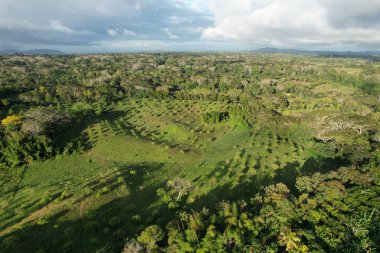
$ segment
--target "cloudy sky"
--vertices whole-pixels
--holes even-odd
[[[213,50],[249,50],[264,47],[291,48],[321,50],[380,50],[380,0],[177,0],[0,0],[0,49],[23,49],[42,48],[55,49],[67,52],[111,52],[134,51],[190,51]]]

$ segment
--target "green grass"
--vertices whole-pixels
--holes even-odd
[[[290,140],[280,138],[275,132],[271,134],[259,132],[234,120],[208,125],[202,125],[200,119],[201,114],[209,111],[229,109],[227,104],[192,101],[184,101],[144,99],[123,101],[99,116],[89,120],[80,132],[69,134],[74,136],[87,135],[90,144],[88,150],[81,154],[68,155],[45,161],[32,163],[19,178],[16,188],[2,187],[0,222],[1,237],[9,238],[13,236],[19,239],[30,230],[34,233],[14,247],[22,252],[26,249],[36,251],[40,249],[49,250],[68,247],[72,244],[83,247],[88,253],[110,241],[133,236],[149,224],[164,224],[174,217],[174,211],[167,209],[156,195],[156,190],[165,185],[167,181],[179,176],[193,181],[196,189],[190,195],[189,209],[207,206],[212,209],[218,201],[227,198],[239,198],[243,195],[259,190],[256,185],[266,186],[265,180],[276,181],[281,174],[286,181],[287,173],[297,173],[308,159],[315,156],[301,146],[294,143]],[[121,220],[120,224],[110,225],[110,219],[116,217]],[[48,243],[42,245],[42,239]]]

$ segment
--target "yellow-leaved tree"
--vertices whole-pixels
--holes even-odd
[[[8,116],[1,121],[1,124],[5,126],[14,125],[21,123],[22,117],[18,115],[10,115]]]

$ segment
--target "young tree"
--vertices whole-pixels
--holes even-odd
[[[138,241],[145,245],[148,251],[152,251],[158,248],[157,243],[163,239],[164,237],[164,233],[161,228],[157,225],[153,225],[149,226],[141,232],[140,236],[138,237]]]
[[[167,204],[169,208],[174,208],[178,207],[179,202],[181,202],[182,198],[189,194],[193,189],[194,188],[192,182],[188,180],[181,178],[178,177],[173,180],[168,180],[166,189],[160,188],[157,191],[157,195],[161,197],[163,201]]]
[[[172,181],[168,181],[168,186],[171,190],[176,196],[176,201],[180,201],[181,198],[186,195],[190,193],[193,188],[193,185],[191,181],[181,178],[176,178]]]
[[[301,241],[298,237],[297,234],[291,231],[289,231],[285,233],[283,232],[280,233],[279,240],[280,245],[285,246],[285,250],[287,251],[291,251],[298,248]]]

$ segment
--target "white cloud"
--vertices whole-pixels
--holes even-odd
[[[207,0],[172,0],[174,3],[176,7],[180,8],[181,6],[185,6],[188,8],[193,10],[197,12],[204,12],[208,11],[208,7]]]
[[[78,30],[71,28],[67,26],[60,20],[51,20],[42,24],[37,24],[30,21],[21,19],[3,18],[0,17],[0,29],[2,28],[10,30],[16,30],[21,29],[26,31],[37,32],[55,32],[64,34],[87,35],[95,34],[88,30]]]
[[[64,25],[61,21],[57,20],[51,20],[50,23],[50,27],[53,31],[66,33],[70,34],[74,32],[75,31],[70,28]]]
[[[233,1],[225,0],[209,0],[209,8],[213,15],[214,25],[203,30],[201,38],[208,40],[226,40],[247,42],[260,46],[305,47],[319,45],[329,45],[327,46],[362,44],[375,45],[380,42],[380,0],[364,0],[360,4],[354,0],[237,0]]]
[[[136,40],[164,41],[168,44],[186,42],[199,41],[199,45],[218,45],[218,49],[251,49],[268,46],[291,48],[354,50],[380,50],[380,0],[158,0],[67,0],[63,1],[41,0],[0,0],[0,48],[5,44],[22,46],[33,49],[37,45],[55,46],[58,50],[60,45],[81,45],[85,47],[97,41],[117,40],[121,39]]]
[[[136,33],[132,31],[127,29],[123,29],[123,35],[134,36],[138,35]]]
[[[171,39],[176,39],[179,37],[177,35],[172,33],[168,28],[164,28],[164,30],[166,33],[170,38]]]
[[[107,29],[107,31],[108,35],[113,36],[123,35],[130,36],[134,36],[138,35],[134,32],[130,30],[123,28],[125,29],[116,28],[112,28],[114,29]]]
[[[187,19],[189,18],[182,17],[175,15],[169,17],[169,22],[173,24],[178,24],[186,22],[188,23],[192,23],[192,19]]]
[[[32,26],[35,28],[32,30],[43,31],[51,31],[68,34],[81,35],[89,35],[94,34],[93,32],[86,30],[76,30],[69,27],[65,25],[64,24],[62,21],[58,20],[51,20],[48,26],[43,26],[39,27],[36,25]]]
[[[115,29],[108,29],[107,32],[110,36],[117,36],[118,35],[118,31]]]

